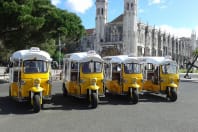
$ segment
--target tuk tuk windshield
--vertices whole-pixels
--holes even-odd
[[[162,72],[165,74],[176,74],[177,72],[177,66],[172,64],[164,64],[166,65],[162,65]]]
[[[126,63],[128,64],[124,64],[124,72],[127,74],[132,74],[141,73],[141,68],[140,64],[134,63]]]
[[[47,72],[47,62],[40,60],[27,60],[23,62],[24,66],[24,73],[42,73]]]
[[[99,62],[89,61],[91,62],[86,62],[82,63],[82,72],[85,73],[98,73],[102,72],[102,64],[103,63]]]

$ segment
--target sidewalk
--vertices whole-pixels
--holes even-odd
[[[198,73],[190,73],[188,74],[191,78],[190,79],[186,78],[183,77],[187,74],[186,73],[180,73],[180,81],[183,82],[198,82]]]

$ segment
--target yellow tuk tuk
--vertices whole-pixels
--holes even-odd
[[[80,98],[87,98],[89,103],[92,108],[96,108],[98,104],[99,98],[104,96],[104,90],[103,81],[104,77],[103,72],[104,72],[103,67],[104,67],[103,60],[95,51],[87,51],[89,52],[84,52],[68,54],[65,55],[63,60],[64,64],[63,69],[63,84],[62,88],[63,94],[64,96],[71,95]]]
[[[30,101],[32,105],[35,112],[39,112],[41,108],[43,105],[44,101],[50,101],[51,97],[52,80],[51,79],[50,72],[51,68],[51,64],[50,64],[52,60],[47,52],[41,50],[37,47],[32,47],[31,49],[27,50],[20,50],[13,53],[10,58],[9,75],[9,79],[10,83],[9,88],[9,96],[15,99],[19,102],[28,101]]]
[[[141,65],[137,59],[138,58],[133,57],[129,57],[126,55],[120,55],[118,56],[108,56],[103,58],[105,62],[105,86],[110,93],[112,93],[122,95],[126,95],[128,96],[130,101],[131,101],[135,104],[137,104],[139,100],[139,92],[140,92],[142,87],[142,83],[143,77],[141,71]]]
[[[139,58],[144,65],[143,73],[144,79],[143,90],[147,91],[151,91],[151,92],[164,94],[166,95],[168,100],[173,101],[173,102],[177,100],[177,93],[179,86],[179,76],[177,63],[170,58],[172,57],[141,57]]]

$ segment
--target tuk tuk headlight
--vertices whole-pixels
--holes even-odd
[[[52,84],[52,80],[47,80],[48,85],[49,84]]]
[[[91,79],[91,83],[92,85],[96,85],[97,79],[98,78],[93,78],[95,79]]]
[[[137,82],[137,79],[136,78],[132,78],[132,82],[133,84]]]
[[[170,83],[174,83],[174,80],[172,79],[170,79]]]
[[[84,83],[85,81],[86,80],[80,79],[80,83]]]
[[[20,84],[23,85],[25,85],[25,81],[24,80],[20,80]]]
[[[105,80],[103,79],[100,81],[103,83],[105,83]]]
[[[40,87],[41,79],[35,79],[34,82],[34,86],[38,87],[39,85]]]
[[[123,83],[127,83],[128,81],[125,79],[123,79]]]

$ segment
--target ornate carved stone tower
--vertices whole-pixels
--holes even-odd
[[[137,56],[137,0],[124,0],[124,11],[123,28],[123,40],[124,50],[124,54],[129,54],[127,55],[133,54],[131,55]]]
[[[195,48],[198,48],[196,44],[196,32],[194,31],[192,31],[191,36],[191,43],[193,52],[195,50],[197,49]]]
[[[96,41],[95,39],[94,49],[98,52],[100,52],[100,46],[101,42],[104,42],[105,40],[105,25],[107,22],[107,0],[96,0],[96,30],[95,28],[96,32],[95,30],[96,36]]]

